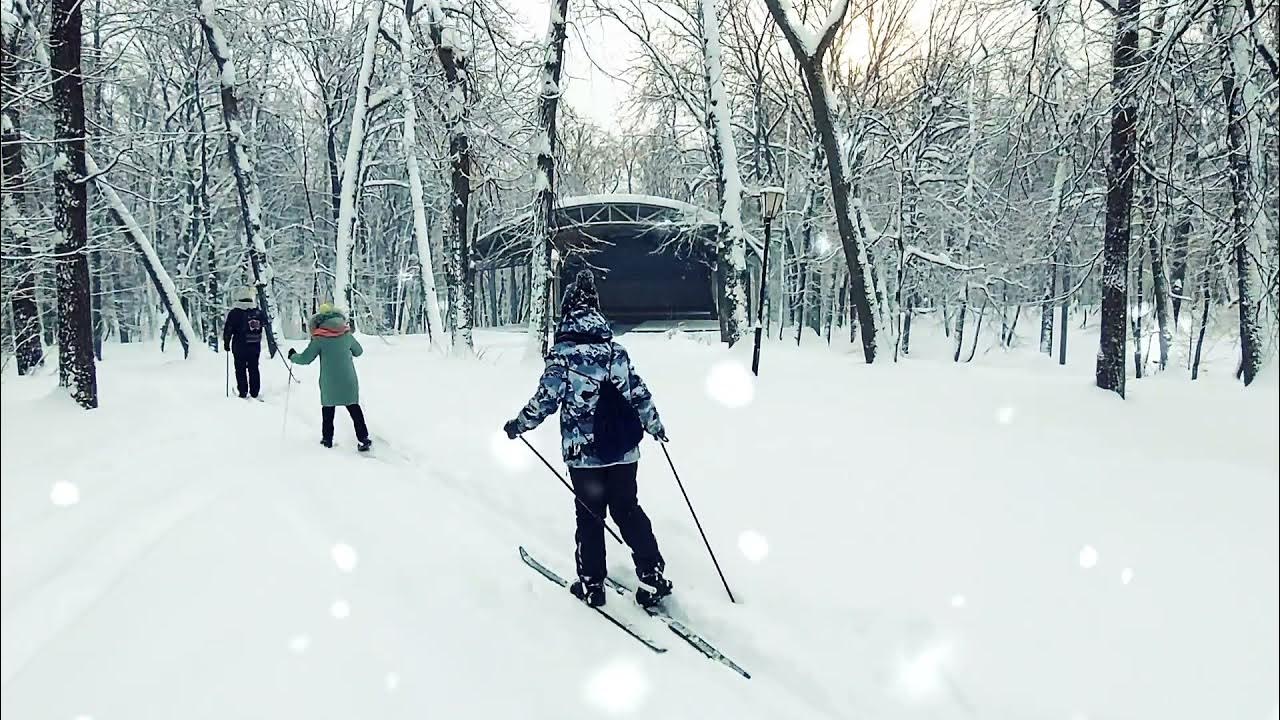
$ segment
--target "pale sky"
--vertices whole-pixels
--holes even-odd
[[[608,20],[584,21],[573,12],[584,4],[584,0],[571,0],[568,20],[570,25],[566,44],[565,77],[562,83],[565,102],[578,113],[591,119],[602,127],[613,130],[619,128],[615,116],[630,92],[627,83],[609,76],[621,74],[635,55],[636,44],[633,38]],[[550,7],[548,0],[513,0],[513,11],[524,17],[528,36],[541,42],[545,39]]]

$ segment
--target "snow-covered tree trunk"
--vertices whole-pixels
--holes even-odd
[[[196,196],[197,203],[196,212],[206,238],[204,304],[205,343],[216,353],[221,346],[220,340],[221,328],[220,324],[221,316],[217,254],[211,226],[211,204],[209,196],[209,182],[210,170],[207,123],[204,111],[201,107],[196,114],[200,124],[199,144],[200,164],[200,175]],[[200,92],[200,83],[198,75],[196,81],[197,94]]]
[[[1100,388],[1125,396],[1125,358],[1127,327],[1128,258],[1130,243],[1137,118],[1135,78],[1137,73],[1139,20],[1141,0],[1118,0],[1113,60],[1110,154],[1107,176],[1107,194],[1103,258],[1101,332],[1096,367],[1096,384]]]
[[[1045,301],[1042,307],[1041,351],[1052,356],[1055,331],[1051,298],[1055,295],[1055,282],[1060,291],[1058,325],[1060,329],[1059,364],[1065,364],[1068,332],[1068,311],[1071,294],[1071,233],[1064,223],[1066,187],[1073,171],[1073,137],[1068,133],[1076,121],[1076,114],[1072,109],[1073,102],[1066,92],[1063,48],[1060,41],[1059,28],[1067,10],[1065,3],[1054,1],[1039,5],[1037,32],[1043,33],[1045,50],[1043,76],[1050,79],[1048,104],[1058,109],[1052,115],[1053,142],[1056,158],[1050,198],[1049,243],[1053,250],[1051,264],[1046,282]]]
[[[335,298],[345,305],[351,318],[355,317],[353,263],[354,247],[354,233],[357,213],[356,202],[357,189],[362,179],[360,164],[365,137],[365,129],[371,81],[380,25],[385,3],[381,0],[376,0],[367,12],[361,62],[353,102],[352,116],[342,171],[335,245],[336,252],[335,273]]]
[[[54,0],[51,6],[50,58],[55,149],[53,164],[54,213],[53,222],[55,239],[60,385],[69,389],[72,398],[85,409],[98,407],[96,371],[94,362],[89,270],[86,249],[88,235],[85,154],[85,113],[81,62],[82,40],[81,0]]]
[[[723,340],[732,346],[743,337],[748,327],[748,304],[746,294],[746,234],[742,219],[743,188],[735,139],[733,134],[732,113],[725,85],[720,36],[720,21],[714,0],[699,0],[701,12],[703,63],[704,76],[707,87],[707,124],[717,166],[717,184],[720,191],[719,225],[716,240],[716,260],[720,269],[721,283],[720,312],[722,318]]]
[[[1170,292],[1168,278],[1166,274],[1164,249],[1160,232],[1148,232],[1148,238],[1152,279],[1153,304],[1156,316],[1158,331],[1159,355],[1158,368],[1162,370],[1166,369],[1173,337],[1173,324],[1170,308]]]
[[[966,102],[967,130],[967,153],[965,183],[963,191],[964,211],[962,229],[964,253],[963,257],[967,261],[972,251],[974,228],[974,213],[976,198],[977,155],[979,142],[978,127],[978,100],[976,96],[976,78],[972,73],[967,82]],[[959,362],[963,347],[967,317],[969,306],[970,286],[967,275],[962,286],[954,336],[953,362]]]
[[[898,255],[894,301],[897,320],[893,361],[897,362],[901,354],[906,354],[909,347],[909,333],[912,309],[912,300],[910,293],[906,291],[908,262],[907,247],[915,247],[917,235],[918,189],[915,177],[915,160],[910,150],[904,161],[905,165],[898,175],[899,191],[899,224],[896,241]]]
[[[1063,290],[1060,300],[1058,325],[1059,329],[1059,341],[1058,362],[1060,366],[1066,366],[1069,331],[1069,314],[1071,298],[1069,292],[1071,285],[1071,270],[1070,265],[1073,259],[1070,235],[1066,235],[1063,239],[1061,250],[1062,261],[1061,272],[1061,286]]]
[[[400,69],[404,114],[402,137],[412,207],[415,242],[421,277],[427,321],[427,333],[432,344],[438,345],[443,342],[443,324],[436,287],[430,237],[427,222],[423,187],[417,154],[416,123],[417,114],[412,78],[415,49],[411,18],[413,14],[413,0],[406,0],[405,12],[402,18],[400,44],[402,55]]]
[[[1134,305],[1131,315],[1132,320],[1134,373],[1136,379],[1142,379],[1145,375],[1145,359],[1143,351],[1143,320],[1145,300],[1144,275],[1145,247],[1140,239],[1138,243],[1138,255],[1132,284]],[[1145,218],[1141,222],[1146,223]]]
[[[1046,274],[1045,283],[1041,305],[1040,336],[1039,351],[1047,355],[1052,355],[1054,328],[1054,320],[1052,300],[1056,291],[1057,263],[1057,253],[1055,252],[1051,258]]]
[[[40,335],[40,320],[35,291],[35,266],[29,259],[32,249],[26,204],[26,170],[24,161],[19,108],[17,103],[9,100],[16,97],[20,90],[17,53],[18,21],[6,8],[0,39],[0,87],[6,102],[0,116],[0,212],[6,220],[2,228],[11,237],[12,258],[5,258],[5,275],[13,279],[9,300],[12,317],[17,370],[24,376],[43,363],[44,355]]]
[[[1213,304],[1212,281],[1217,260],[1215,251],[1212,247],[1205,250],[1205,265],[1199,280],[1199,289],[1202,305],[1202,311],[1199,323],[1198,331],[1195,336],[1193,354],[1191,361],[1191,380],[1198,380],[1203,345],[1207,329],[1210,311]]]
[[[276,330],[277,317],[276,306],[271,290],[273,275],[262,234],[261,199],[253,156],[248,135],[243,127],[236,88],[236,73],[233,52],[215,16],[217,8],[215,0],[198,0],[196,14],[219,72],[220,95],[228,146],[228,160],[235,178],[240,205],[248,256],[260,308],[269,319],[266,329],[269,353],[273,358],[278,349]]]
[[[429,32],[445,77],[445,93],[440,103],[447,135],[449,139],[450,179],[452,195],[450,211],[452,230],[446,253],[448,279],[449,319],[453,352],[473,352],[472,328],[474,270],[470,253],[470,238],[469,223],[472,163],[471,143],[466,124],[468,112],[472,101],[466,49],[459,46],[460,37],[452,28],[446,29],[444,13],[436,0],[427,0]]]
[[[143,266],[155,288],[183,347],[184,357],[189,357],[191,349],[196,343],[198,337],[184,308],[177,288],[163,264],[152,243],[119,195],[100,175],[101,170],[91,156],[85,155],[86,166],[98,189],[105,196],[112,214],[139,253]]]
[[[1261,214],[1257,206],[1254,190],[1257,133],[1251,132],[1250,114],[1257,105],[1257,98],[1245,96],[1252,93],[1250,80],[1251,56],[1244,30],[1248,24],[1242,0],[1219,0],[1215,13],[1217,24],[1217,39],[1221,56],[1221,83],[1227,118],[1227,160],[1231,191],[1231,251],[1236,277],[1241,359],[1239,374],[1245,385],[1250,385],[1262,367],[1262,338],[1257,315],[1257,301],[1250,255],[1256,234],[1255,223],[1260,221]]]
[[[1063,247],[1066,241],[1062,236],[1065,232],[1062,221],[1062,209],[1065,187],[1071,171],[1071,154],[1069,148],[1060,144],[1058,149],[1051,195],[1052,217],[1050,221],[1050,238],[1055,244],[1050,267],[1047,274],[1046,286],[1042,308],[1040,348],[1045,354],[1052,355],[1054,334],[1053,306],[1052,299],[1055,294],[1055,283],[1057,279],[1059,265],[1063,266],[1061,288],[1064,295],[1068,293],[1068,271],[1065,267],[1066,263],[1063,259],[1068,253]],[[1066,333],[1065,316],[1061,319],[1062,333]],[[1064,143],[1065,139],[1059,138],[1059,143]]]
[[[1189,238],[1193,227],[1194,207],[1187,197],[1179,197],[1174,199],[1173,224],[1169,246],[1170,258],[1170,277],[1173,325],[1177,326],[1180,320],[1183,300],[1188,291],[1187,284],[1187,271],[1190,253]],[[1192,177],[1200,177],[1203,160],[1198,145],[1194,145],[1185,153],[1182,175]],[[1195,290],[1190,290],[1193,306]],[[1197,122],[1192,129],[1198,133],[1199,127]]]
[[[534,199],[531,220],[531,261],[532,301],[528,323],[529,351],[544,355],[548,348],[552,304],[551,289],[553,285],[552,248],[556,181],[555,154],[557,142],[557,117],[561,92],[560,87],[567,27],[568,0],[552,0],[538,88],[538,134],[535,141]]]
[[[857,311],[865,359],[869,363],[875,360],[877,338],[873,279],[864,236],[864,226],[855,216],[857,208],[850,198],[850,182],[841,148],[841,137],[835,126],[835,115],[823,70],[823,59],[841,24],[849,7],[849,0],[835,0],[820,31],[816,34],[809,31],[790,15],[786,0],[765,0],[771,14],[786,38],[801,69],[809,91],[814,121],[826,153],[832,201],[844,253],[851,277],[852,301]]]

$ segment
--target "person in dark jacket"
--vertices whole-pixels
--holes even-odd
[[[358,443],[357,449],[363,453],[371,448],[372,443],[359,400],[359,384],[353,358],[361,356],[364,350],[352,333],[347,315],[326,302],[309,321],[311,339],[307,347],[301,352],[290,349],[287,356],[294,364],[307,365],[319,357],[320,363],[319,382],[321,393],[322,415],[322,445],[328,448],[333,446],[334,422],[337,406],[345,406],[352,420]]]
[[[259,364],[263,333],[267,320],[266,316],[256,304],[255,293],[251,287],[238,291],[224,323],[223,336],[224,349],[232,353],[234,361],[237,390],[240,398],[252,397],[258,398],[261,386]]]
[[[613,341],[612,333],[599,308],[599,297],[590,270],[582,270],[567,290],[562,303],[560,323],[537,392],[515,419],[503,428],[512,439],[537,427],[548,416],[559,409],[563,457],[569,468],[575,494],[580,502],[576,504],[576,562],[578,579],[569,588],[575,596],[594,607],[605,604],[603,584],[607,573],[603,519],[607,508],[631,550],[637,576],[642,585],[636,599],[644,604],[655,604],[671,593],[672,585],[663,575],[665,565],[648,518],[637,499],[638,444],[613,463],[600,459],[593,446],[593,422],[601,382],[611,382],[633,406],[646,432],[664,443],[667,436],[647,386],[636,372],[624,347]]]

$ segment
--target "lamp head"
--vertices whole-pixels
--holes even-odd
[[[781,212],[784,206],[786,193],[784,188],[773,186],[761,188],[759,192],[759,197],[761,208],[761,216],[766,222],[771,221],[777,217]]]

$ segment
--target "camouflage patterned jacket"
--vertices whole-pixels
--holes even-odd
[[[534,429],[546,418],[559,408],[563,458],[569,467],[599,467],[606,464],[593,455],[591,443],[598,384],[607,377],[629,398],[647,432],[655,436],[665,433],[649,390],[635,371],[625,348],[612,341],[612,333],[606,321],[596,310],[563,318],[556,336],[556,342],[549,352],[539,386],[533,397],[515,419],[521,433]],[[638,445],[615,464],[627,464],[639,461]]]

